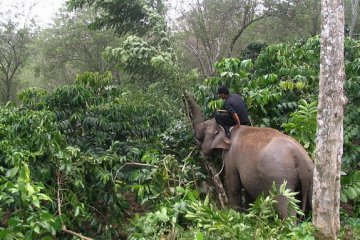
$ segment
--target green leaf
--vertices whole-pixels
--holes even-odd
[[[197,232],[195,236],[195,239],[198,240],[204,240],[204,234],[201,232]]]
[[[35,198],[33,198],[31,203],[37,208],[40,208],[40,204],[39,199]]]
[[[11,235],[14,233],[9,229],[1,229],[0,234],[0,239],[14,239],[10,237],[12,236]]]
[[[6,173],[6,177],[13,177],[18,173],[19,167],[15,167],[11,169],[9,169]]]
[[[25,188],[29,195],[31,195],[35,193],[34,187],[29,183],[28,182],[25,186]]]
[[[34,232],[38,234],[40,233],[40,227],[39,226],[35,226],[33,229]]]
[[[53,200],[47,195],[42,193],[38,193],[37,196],[40,200],[51,201]]]
[[[74,215],[75,217],[78,216],[80,208],[78,207],[80,206],[76,206]]]
[[[354,189],[350,186],[349,186],[347,190],[348,190],[347,193],[348,195],[347,196],[352,200],[356,198],[357,198],[357,194]]]
[[[48,236],[44,236],[46,237],[42,237],[41,240],[52,240],[55,238]],[[55,235],[55,233],[52,234]]]

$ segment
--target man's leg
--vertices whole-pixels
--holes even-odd
[[[231,135],[229,128],[237,123],[235,123],[235,122],[229,114],[224,114],[220,113],[219,115],[219,113],[215,115],[215,119],[217,123],[218,124],[223,127],[225,131],[225,134],[229,139]]]

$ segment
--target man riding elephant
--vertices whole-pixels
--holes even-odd
[[[224,110],[220,110],[215,116],[216,123],[223,127],[226,136],[230,139],[231,134],[230,127],[235,126],[237,129],[241,125],[250,125],[247,109],[244,102],[242,98],[239,94],[229,94],[229,89],[224,85],[218,88],[218,94],[219,97],[225,100],[224,105]]]
[[[214,118],[206,120],[199,106],[191,94],[186,93],[184,95],[189,107],[189,113],[193,126],[196,140],[200,147],[201,151],[204,155],[209,155],[214,151],[222,150],[222,156],[225,168],[225,179],[227,187],[227,193],[231,206],[235,209],[242,209],[254,201],[257,197],[263,195],[269,195],[274,183],[277,190],[285,181],[287,190],[298,193],[296,197],[299,201],[299,206],[304,213],[307,210],[311,209],[312,197],[313,175],[314,164],[305,149],[296,140],[273,128],[266,128],[247,126],[236,127],[232,132],[231,143],[226,136],[224,131],[220,131],[219,125]],[[286,196],[280,195],[277,199],[275,206],[281,218],[285,218],[289,216],[296,216],[296,212],[294,208],[290,208],[289,201]],[[227,100],[229,99],[228,92],[224,91],[220,87],[219,94]],[[241,125],[244,125],[243,120],[249,120],[244,116],[237,112]],[[232,117],[236,124],[238,124],[234,115],[228,115],[228,118]],[[229,110],[229,114],[234,113]]]

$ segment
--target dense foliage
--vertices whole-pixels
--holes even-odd
[[[72,231],[99,239],[119,238],[142,239],[154,238],[201,239],[252,239],[313,239],[314,228],[307,221],[297,227],[292,219],[279,219],[272,206],[277,194],[287,195],[294,204],[293,194],[283,189],[256,201],[246,215],[230,210],[218,209],[214,196],[215,192],[207,178],[194,143],[190,125],[182,111],[182,104],[177,90],[167,91],[171,84],[163,81],[150,84],[147,91],[129,83],[125,88],[114,85],[111,73],[97,73],[85,72],[77,77],[75,83],[58,88],[51,92],[34,88],[23,91],[19,96],[22,104],[19,108],[9,104],[0,109],[0,157],[1,161],[0,196],[0,238],[11,239],[71,239]],[[255,125],[275,127],[295,137],[312,153],[315,139],[319,39],[315,38],[293,45],[282,44],[267,46],[255,60],[225,59],[215,65],[220,76],[208,79],[195,87],[194,92],[209,118],[215,108],[221,106],[221,101],[215,99],[216,88],[222,83],[228,84],[232,91],[241,92],[245,99]],[[342,185],[342,200],[352,211],[343,213],[343,224],[352,228],[350,234],[344,227],[343,236],[347,234],[355,235],[358,230],[360,177],[358,168],[359,148],[358,119],[360,114],[358,101],[359,83],[357,79],[359,53],[357,41],[346,40],[347,71],[346,92],[349,100],[345,115],[345,146]]]
[[[197,87],[198,99],[203,102],[204,106],[209,102],[206,111],[209,115],[222,102],[215,99],[216,88],[221,84],[229,85],[232,91],[241,93],[246,101],[254,125],[271,127],[283,130],[296,138],[313,154],[315,147],[316,118],[317,108],[318,86],[320,42],[317,36],[306,41],[291,45],[287,44],[272,45],[264,49],[254,62],[248,59],[243,60],[234,58],[221,60],[216,66],[220,76],[207,79],[204,84]],[[359,127],[356,120],[359,116],[359,83],[358,79],[359,71],[357,63],[360,56],[360,52],[357,47],[359,43],[350,39],[346,39],[346,77],[345,89],[348,100],[345,111],[344,129],[345,133],[345,143],[344,170],[349,171],[357,168],[360,151],[358,144],[359,140]]]
[[[167,96],[162,95],[156,88],[151,88],[145,93],[131,86],[126,89],[120,89],[110,84],[112,80],[111,74],[85,73],[77,78],[75,84],[62,87],[51,93],[37,89],[28,89],[21,94],[22,107],[16,108],[10,105],[1,109],[1,171],[3,176],[1,180],[1,211],[2,225],[1,238],[13,239],[17,238],[36,239],[42,236],[58,235],[64,225],[81,232],[92,232],[92,235],[114,236],[118,228],[112,224],[119,225],[119,219],[124,218],[130,202],[136,203],[136,199],[140,202],[150,205],[164,198],[164,184],[173,182],[183,187],[190,180],[184,177],[196,170],[191,162],[187,162],[187,166],[181,166],[182,172],[176,160],[184,155],[162,141],[168,139],[167,143],[183,141],[183,146],[187,146],[186,139],[176,140],[171,126],[180,114]],[[192,136],[186,133],[187,139]]]
[[[75,9],[87,7],[92,7],[100,14],[90,25],[91,28],[96,29],[100,29],[105,28],[110,29],[114,29],[118,35],[124,35],[127,33],[133,33],[143,35],[147,33],[148,29],[153,27],[156,22],[149,16],[154,11],[160,13],[164,13],[164,8],[163,1],[155,0],[134,1],[130,0],[93,1],[77,0],[68,0],[67,4],[70,9]]]
[[[234,51],[240,58],[227,58],[212,64],[228,50],[219,46],[229,40],[240,19],[253,21],[249,8],[236,8],[236,18],[225,18],[218,11],[227,13],[244,1],[228,1],[226,5],[216,1],[204,1],[211,11],[204,12],[198,1],[200,15],[190,11],[192,24],[197,27],[194,38],[190,34],[185,36],[196,48],[215,76],[198,83],[197,71],[184,72],[175,54],[178,50],[192,68],[197,65],[183,52],[174,48],[174,38],[167,29],[164,13],[164,1],[156,0],[133,1],[125,0],[68,0],[70,9],[84,9],[83,13],[61,15],[52,28],[42,31],[33,48],[40,48],[36,68],[29,67],[23,76],[29,81],[41,73],[46,81],[41,84],[49,89],[27,88],[19,94],[19,105],[9,102],[0,109],[0,239],[77,239],[83,236],[102,239],[314,239],[314,229],[307,214],[300,225],[292,218],[280,219],[273,208],[278,194],[287,196],[291,206],[302,216],[293,194],[285,189],[285,183],[278,191],[274,188],[270,195],[260,197],[245,214],[229,209],[221,209],[216,202],[216,191],[203,165],[203,159],[196,146],[190,124],[183,108],[181,93],[184,89],[193,91],[208,118],[223,104],[216,96],[218,85],[227,84],[232,92],[240,92],[247,103],[253,125],[276,128],[294,137],[313,155],[315,146],[320,44],[319,36],[291,44],[267,44],[255,41],[242,51]],[[341,239],[350,239],[360,235],[360,172],[359,168],[360,150],[359,102],[360,88],[360,42],[347,38],[345,47],[346,61],[346,78],[345,89],[348,100],[345,111],[343,168],[341,200],[343,205]],[[251,35],[251,27],[277,29],[280,25],[305,36],[317,34],[319,1],[307,0],[283,10],[291,15],[278,13],[276,18],[266,18],[266,23],[260,19],[246,28],[245,37]],[[107,31],[89,32],[86,26],[89,22],[92,29],[111,29]],[[268,1],[268,9],[273,9],[278,1]],[[196,38],[202,39],[209,47],[208,52]],[[272,39],[280,38],[285,34],[270,34]],[[108,36],[113,31],[124,38]],[[313,11],[302,11],[311,5],[315,7]],[[72,77],[81,70],[74,82]],[[301,29],[292,26],[301,23]],[[272,32],[263,30],[260,35]]]
[[[310,155],[314,155],[315,145],[318,87],[320,40],[317,36],[306,41],[293,44],[282,44],[272,45],[264,49],[254,62],[249,59],[238,59],[234,58],[221,60],[216,66],[219,76],[208,79],[194,90],[199,100],[203,105],[208,117],[212,115],[213,111],[222,106],[222,101],[216,99],[216,90],[220,84],[225,84],[230,87],[232,92],[239,92],[244,98],[250,111],[253,124],[259,126],[277,128],[296,138],[308,151]],[[359,178],[359,160],[360,153],[358,120],[360,116],[359,105],[359,82],[358,78],[359,72],[358,61],[359,57],[358,42],[351,39],[346,39],[345,49],[346,63],[346,80],[344,88],[348,101],[345,109],[344,132],[344,150],[342,172],[342,184],[341,199],[342,203],[349,203],[353,206],[351,210],[358,218],[360,185]]]
[[[108,47],[117,46],[121,42],[120,38],[116,37],[113,31],[109,30],[89,31],[87,24],[95,18],[95,13],[89,9],[71,13],[63,11],[60,12],[52,27],[42,30],[31,45],[32,52],[30,66],[22,73],[22,77],[26,79],[27,85],[41,87],[50,90],[66,84],[72,84],[76,75],[80,72],[89,71],[99,72],[112,71],[116,80],[119,81],[117,73],[114,67],[114,63],[105,60],[102,55],[104,50]]]

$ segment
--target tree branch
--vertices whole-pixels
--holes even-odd
[[[232,39],[231,43],[230,44],[228,53],[228,57],[231,57],[233,50],[235,44],[246,28],[248,27],[255,22],[259,21],[260,20],[268,17],[272,15],[263,15],[248,22],[243,25],[238,31]]]
[[[217,169],[208,161],[208,157],[204,157],[203,162],[203,163],[212,179],[215,185],[216,190],[217,194],[217,197],[223,209],[225,206],[229,204],[229,201],[226,193],[219,175]]]
[[[93,239],[82,235],[82,234],[77,233],[73,231],[69,230],[63,225],[63,229],[62,227],[63,232],[67,233],[74,236],[78,237],[83,240],[93,240]]]
[[[58,212],[58,216],[61,217],[62,213],[61,207],[62,203],[61,192],[60,187],[61,189],[61,175],[60,170],[57,170],[56,174],[57,190],[57,196]],[[64,224],[62,222],[62,231],[68,234],[78,237],[83,240],[93,240],[93,239],[82,235],[82,234],[74,232],[75,231],[68,230]]]
[[[193,55],[194,53],[194,55],[196,59],[199,63],[201,71],[204,77],[208,76],[207,75],[205,70],[204,65],[201,59],[200,53],[199,52],[195,47],[190,44],[192,43],[187,43],[184,45]]]

